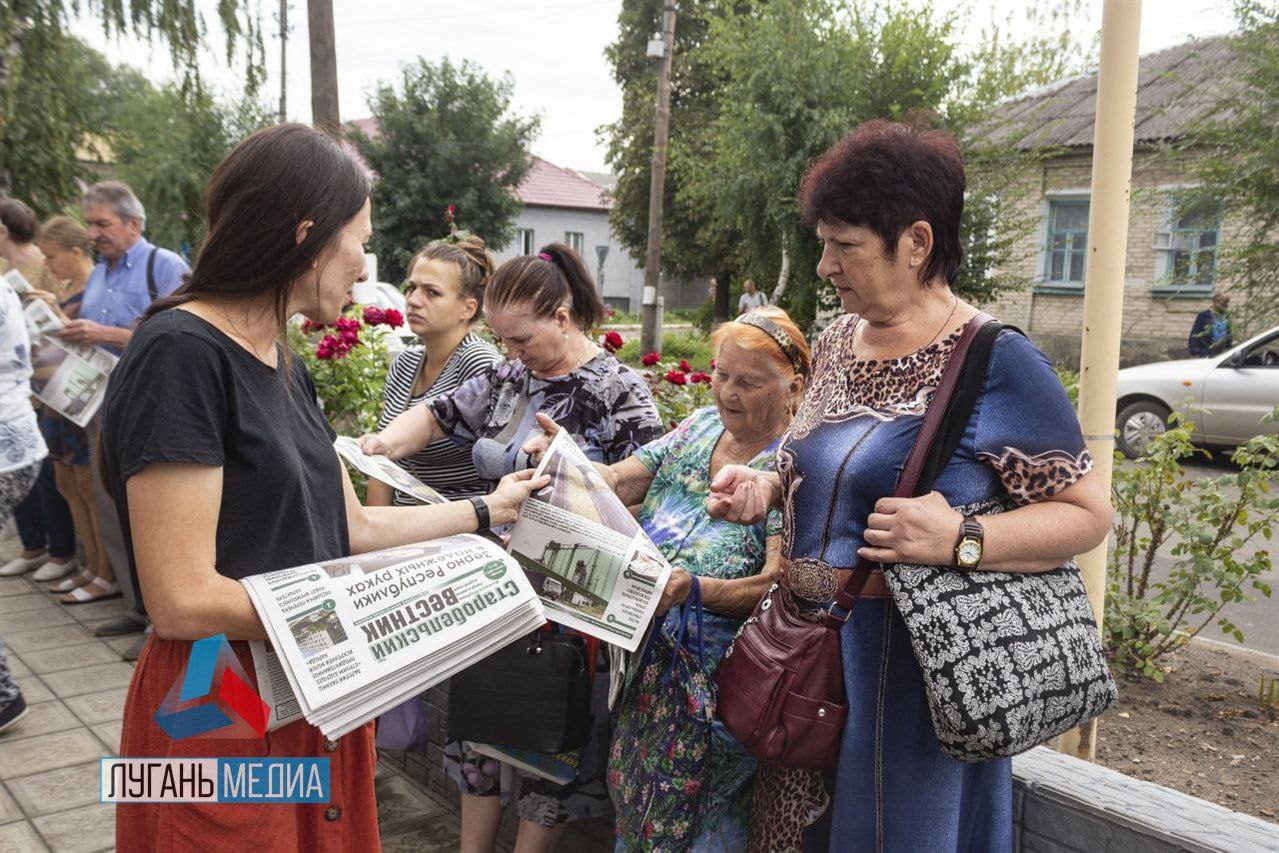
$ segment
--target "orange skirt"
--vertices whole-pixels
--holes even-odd
[[[325,851],[379,851],[380,845],[374,786],[377,756],[372,722],[335,741],[328,741],[318,729],[302,720],[266,734],[264,739],[233,739],[198,736],[172,741],[152,718],[173,683],[181,677],[192,643],[160,639],[152,635],[138,660],[125,703],[120,756],[130,757],[330,757],[330,802],[326,804],[234,804],[228,803],[120,804],[116,812],[116,847],[118,851],[206,851],[210,853],[242,853],[255,850],[320,852]],[[232,641],[233,648],[250,679],[256,684],[251,654],[245,641]]]

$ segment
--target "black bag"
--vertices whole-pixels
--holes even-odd
[[[591,726],[591,677],[586,639],[576,635],[538,631],[503,648],[451,678],[448,702],[448,730],[451,738],[545,753],[572,751],[587,744]]]
[[[1101,714],[1117,700],[1116,686],[1106,662],[1094,613],[1074,559],[1055,569],[1036,573],[965,571],[956,568],[899,564],[885,570],[885,578],[906,627],[920,668],[936,735],[943,753],[966,762],[1016,755]],[[973,342],[959,385],[946,410],[942,427],[925,463],[914,495],[926,494],[955,451],[970,420],[1000,325],[992,323]],[[1001,498],[956,508],[971,514],[992,514],[1013,508],[1008,500]]]

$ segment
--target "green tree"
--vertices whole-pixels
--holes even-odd
[[[148,215],[147,237],[153,242],[176,250],[186,247],[195,254],[202,236],[202,200],[204,188],[214,168],[241,138],[273,122],[271,114],[258,102],[247,97],[229,105],[217,102],[206,90],[185,95],[176,83],[154,88],[131,69],[117,69],[117,74],[132,81],[121,100],[109,141],[114,157],[111,175],[129,184],[145,205]]]
[[[1229,224],[1219,248],[1218,277],[1236,297],[1231,307],[1236,326],[1244,335],[1279,323],[1279,122],[1279,2],[1271,0],[1235,0],[1238,33],[1232,43],[1241,77],[1223,86],[1216,110],[1194,128],[1176,149],[1189,160],[1196,187],[1177,199],[1182,214],[1206,207],[1220,208]]]
[[[715,145],[713,124],[720,111],[723,75],[709,63],[705,51],[710,23],[714,19],[748,14],[759,4],[758,0],[680,0],[676,28],[670,104],[671,130],[668,144],[664,206],[663,273],[690,278],[719,274],[727,282],[741,234],[712,220],[703,200],[676,191],[690,182]],[[657,65],[645,54],[648,40],[661,30],[663,0],[624,0],[618,22],[618,39],[604,51],[623,94],[622,117],[597,131],[607,143],[607,159],[618,180],[609,221],[620,242],[637,258],[643,258],[646,245],[652,149],[655,117]]]
[[[956,287],[966,298],[982,301],[1025,282],[999,271],[1024,243],[1025,230],[1007,214],[1013,164],[1026,156],[992,148],[972,132],[1000,98],[1081,67],[1084,51],[1074,38],[1036,35],[1015,41],[992,23],[971,52],[959,48],[960,14],[942,14],[928,6],[865,5],[839,0],[761,0],[755,3],[705,2],[681,3],[676,46],[662,271],[679,276],[705,276],[730,266],[765,282],[801,323],[810,324],[822,296],[832,297],[816,280],[817,246],[800,219],[795,197],[806,164],[858,123],[877,117],[931,123],[959,135],[970,165],[969,203],[963,227],[968,259]],[[660,2],[631,0],[623,4],[619,40],[607,52],[624,93],[623,118],[602,130],[610,142],[609,159],[620,178],[612,220],[621,241],[639,257],[645,243],[652,119],[652,70],[642,63],[642,43],[655,28]],[[1029,33],[1080,6],[1080,0],[1060,0],[1054,6],[1029,12]]]
[[[429,240],[447,232],[446,209],[455,204],[459,221],[494,247],[501,247],[509,240],[519,205],[512,192],[529,169],[528,145],[538,131],[539,119],[516,116],[509,111],[513,84],[509,75],[495,80],[467,60],[457,65],[445,58],[437,64],[422,59],[404,68],[399,85],[381,84],[371,96],[369,105],[379,127],[374,139],[352,128],[351,137],[378,177],[373,200],[374,237],[371,248],[381,259],[383,278],[394,282],[405,276],[407,261]]]
[[[70,16],[85,10],[100,20],[106,35],[132,35],[165,44],[182,76],[182,91],[193,97],[201,91],[199,72],[200,50],[208,30],[195,0],[5,0],[0,3],[0,190],[26,200],[43,216],[59,211],[73,203],[77,194],[76,180],[93,176],[77,158],[77,150],[100,141],[112,95],[100,72],[107,66],[104,59],[67,34],[65,28]],[[252,95],[264,78],[263,32],[258,8],[243,0],[219,0],[217,15],[226,38],[228,62],[238,52],[245,60],[246,94]]]

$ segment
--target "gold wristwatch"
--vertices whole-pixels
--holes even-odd
[[[980,564],[983,554],[984,529],[979,521],[973,516],[964,516],[961,526],[958,540],[954,549],[954,560],[957,567],[964,569],[974,569]]]

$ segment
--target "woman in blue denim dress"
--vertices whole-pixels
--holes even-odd
[[[818,275],[832,284],[845,312],[822,335],[815,348],[813,377],[803,403],[778,452],[778,476],[727,468],[716,480],[707,509],[731,520],[750,521],[771,504],[783,508],[782,579],[799,604],[819,613],[860,557],[884,564],[954,565],[961,525],[969,517],[983,528],[979,560],[959,571],[1043,571],[1102,542],[1110,524],[1110,507],[1066,395],[1048,360],[1024,337],[1008,329],[996,339],[985,381],[963,440],[929,495],[911,499],[889,498],[961,331],[979,313],[950,290],[963,258],[959,231],[965,177],[958,147],[950,135],[877,120],[859,127],[812,165],[801,189],[800,204],[823,246]],[[1008,851],[1012,849],[1011,770],[1008,758],[967,764],[944,755],[935,738],[920,671],[903,621],[891,601],[881,571],[874,572],[841,635],[844,678],[850,709],[835,771],[824,782],[833,790],[829,818],[800,838],[770,834],[769,825],[814,780],[800,771],[779,771],[759,781],[752,848],[900,851]],[[1017,508],[998,515],[963,516],[956,508],[993,498],[1013,501]]]

